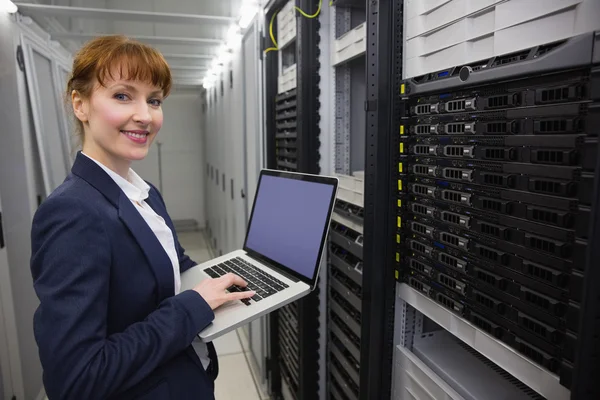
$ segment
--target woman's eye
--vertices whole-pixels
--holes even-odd
[[[121,101],[124,101],[128,99],[128,96],[124,94],[120,93],[118,93],[114,95],[114,98]]]
[[[158,107],[162,105],[162,101],[157,99],[153,99],[149,101],[151,105],[156,106],[154,107]]]

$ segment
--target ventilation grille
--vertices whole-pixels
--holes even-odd
[[[429,176],[435,176],[436,174],[436,167],[432,167],[425,165],[414,165],[413,168],[413,172],[418,175]]]
[[[431,106],[429,105],[418,105],[417,107],[416,105],[415,113],[418,115],[427,114],[431,112]]]
[[[434,197],[435,189],[435,187],[432,187],[424,185],[417,184],[413,184],[412,189],[413,193],[426,196]]]
[[[444,232],[441,235],[441,241],[447,244],[457,247],[465,248],[468,247],[469,240],[468,239],[464,239],[458,236]]]
[[[523,267],[523,272],[527,275],[544,282],[564,288],[568,287],[568,279],[561,273],[553,270],[544,266],[543,266],[528,262],[524,262]]]
[[[427,235],[428,233],[428,227],[422,224],[415,222],[413,222],[412,225],[412,230],[417,233],[419,233],[423,235]]]
[[[442,212],[442,219],[447,222],[449,222],[456,225],[460,225],[460,216],[457,214],[452,213],[448,212]]]
[[[537,237],[530,236],[529,239],[529,246],[532,248],[543,251],[551,253],[555,253],[557,249],[557,248],[556,244],[550,241]]]
[[[478,246],[478,252],[480,256],[492,261],[497,262],[501,262],[499,263],[505,264],[506,262],[504,254],[498,251],[490,249],[486,247],[480,246]]]
[[[410,279],[409,277],[409,285],[414,288],[420,291],[426,291],[425,289],[425,285],[421,282],[411,277]]]
[[[442,198],[447,201],[457,203],[463,203],[470,204],[470,200],[471,196],[470,194],[465,194],[460,192],[449,190],[443,190],[442,193]]]
[[[441,293],[437,293],[436,296],[436,300],[447,308],[461,312],[463,311],[464,307],[463,305],[455,301]]]
[[[413,241],[412,243],[411,241],[411,249],[424,254],[426,253],[426,246],[418,242]]]
[[[533,188],[536,192],[546,193],[553,194],[563,194],[563,185],[559,182],[544,180],[538,180],[540,179],[534,181]]]
[[[571,100],[574,96],[574,92],[573,88],[569,87],[561,87],[557,88],[539,90],[537,94],[538,96],[538,101],[542,103],[551,103]]]
[[[446,211],[443,211],[441,214],[442,220],[449,223],[459,226],[468,227],[466,228],[470,227],[470,218],[454,213]]]
[[[505,180],[506,176],[499,174],[485,173],[483,177],[484,177],[484,183],[489,185],[500,186],[506,186]]]
[[[448,157],[473,157],[473,147],[471,146],[463,146],[449,145],[444,147],[444,155]]]
[[[549,332],[547,328],[547,327],[528,317],[524,315],[521,315],[520,318],[522,323],[525,328],[538,335],[545,338],[549,336]]]
[[[530,215],[533,220],[551,224],[558,225],[560,217],[558,213],[552,211],[540,209],[533,207],[529,210],[531,211]]]
[[[476,269],[476,273],[477,279],[481,281],[496,287],[499,281],[498,277],[490,273],[484,271],[480,269]]]
[[[477,291],[474,292],[475,296],[475,301],[484,307],[497,312],[501,314],[504,314],[504,309],[503,305],[499,302]]]
[[[452,168],[444,168],[443,173],[444,178],[448,179],[457,180],[466,180],[470,181],[472,172],[471,170],[467,170]]]
[[[412,210],[413,212],[421,215],[425,215],[425,216],[429,215],[429,208],[420,204],[412,204]]]
[[[458,290],[463,287],[458,281],[451,277],[445,274],[441,273],[439,273],[437,279],[439,283],[448,288],[454,290]]]
[[[461,123],[450,123],[445,126],[445,133],[450,134],[473,133],[474,129],[473,128],[473,124]]]
[[[437,152],[437,146],[419,145],[415,145],[413,149],[413,153],[420,155],[435,155]]]
[[[430,125],[417,125],[415,128],[415,133],[418,134],[422,135],[425,134],[430,134],[432,130],[432,126]]]
[[[487,209],[485,210],[490,210],[498,212],[502,212],[504,207],[503,208],[503,203],[500,201],[495,200],[491,199],[483,199],[482,202],[482,208]]]
[[[448,112],[452,112],[463,111],[466,109],[466,101],[464,100],[455,100],[447,103],[446,104],[446,109]]]
[[[529,54],[529,50],[513,53],[501,56],[495,58],[492,64],[493,67],[500,66],[517,62],[527,59]]]
[[[502,237],[501,233],[501,229],[497,226],[489,224],[482,222],[481,222],[477,225],[479,225],[479,229],[482,234],[484,234],[497,237]]]
[[[510,132],[508,123],[503,122],[492,122],[486,124],[486,132],[491,134],[495,134],[508,133]]]
[[[539,122],[539,133],[560,133],[569,132],[567,120],[562,119],[560,120],[544,120]]]
[[[412,269],[416,270],[423,273],[427,273],[428,274],[430,269],[428,266],[421,262],[417,260],[413,259],[410,260],[410,265]]]
[[[556,150],[533,150],[531,160],[533,162],[546,164],[561,165],[570,165],[576,161],[574,155],[575,155],[572,151]]]
[[[463,342],[455,339],[456,343],[460,346],[465,350],[474,356],[485,365],[490,368],[498,375],[516,387],[533,400],[546,400],[535,391],[534,391],[510,374],[497,365]]]
[[[525,301],[536,306],[546,310],[552,310],[553,306],[549,299],[528,290],[524,292],[524,297]]]
[[[454,268],[460,269],[464,269],[464,262],[463,262],[459,259],[441,252],[438,257],[438,261],[443,264]]]
[[[501,148],[495,149],[497,148],[486,148],[484,152],[484,157],[485,159],[496,160],[503,160],[506,158],[506,154],[505,149]]]

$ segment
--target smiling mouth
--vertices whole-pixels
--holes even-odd
[[[145,139],[149,134],[149,132],[145,131],[123,131],[123,130],[120,132],[132,138],[140,140],[141,139]]]

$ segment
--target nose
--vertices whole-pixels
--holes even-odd
[[[150,107],[149,105],[144,102],[145,103],[138,104],[135,110],[133,117],[134,122],[135,122],[141,125],[148,125],[152,121],[152,117],[149,109]]]

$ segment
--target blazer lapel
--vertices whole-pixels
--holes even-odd
[[[123,193],[119,200],[119,217],[128,228],[142,249],[151,266],[158,284],[159,301],[174,295],[174,280],[172,264],[170,259],[156,236],[128,198]]]
[[[159,302],[166,298],[174,295],[174,279],[171,261],[156,236],[138,211],[109,175],[104,172],[95,162],[79,152],[72,168],[72,173],[84,179],[106,197],[118,210],[118,214],[120,218],[130,231],[145,255],[157,281]]]

